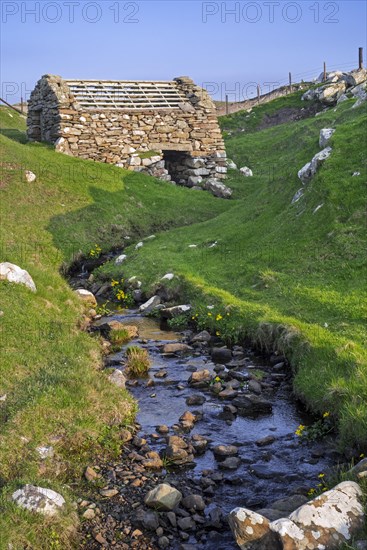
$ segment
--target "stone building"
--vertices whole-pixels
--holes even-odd
[[[220,129],[218,125],[215,107],[207,92],[187,77],[176,78],[172,81],[117,81],[65,80],[58,76],[45,75],[38,82],[30,97],[28,109],[28,136],[30,140],[52,142],[58,151],[70,155],[101,162],[105,162],[136,171],[143,171],[160,178],[191,187],[209,188],[206,183],[215,179],[220,187],[219,180],[225,178],[227,169],[225,148]]]

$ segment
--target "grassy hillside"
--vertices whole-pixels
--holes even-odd
[[[210,326],[225,338],[248,337],[263,346],[285,352],[293,365],[295,391],[317,412],[330,411],[339,427],[343,442],[367,450],[367,367],[365,343],[365,248],[366,112],[364,106],[352,110],[353,99],[318,116],[258,131],[258,124],[251,122],[247,132],[235,132],[227,140],[227,153],[239,166],[248,165],[255,174],[250,179],[231,172],[228,183],[234,190],[233,199],[226,201],[106,165],[80,160],[55,153],[49,145],[26,143],[23,118],[5,108],[0,109],[2,175],[0,189],[1,217],[0,238],[1,261],[10,261],[28,270],[37,285],[36,295],[21,286],[0,282],[1,333],[3,346],[0,388],[1,403],[0,473],[1,495],[0,548],[11,542],[16,549],[29,545],[41,550],[73,546],[71,503],[80,488],[82,470],[96,454],[118,453],[118,428],[131,423],[136,406],[127,394],[110,385],[101,371],[100,345],[78,327],[84,324],[83,309],[59,271],[63,263],[69,264],[80,251],[86,256],[97,243],[104,251],[126,245],[152,233],[157,235],[136,252],[132,243],[127,249],[128,261],[118,268],[112,262],[97,271],[102,278],[138,275],[150,293],[168,270],[179,276],[171,283],[185,290],[183,299],[192,301],[199,326]],[[49,521],[21,512],[8,501],[13,489],[27,482],[59,490],[68,500],[68,510],[58,521]],[[290,202],[301,185],[296,173],[318,150],[319,129],[330,126],[336,128],[332,141],[333,152],[297,203]],[[255,121],[275,113],[279,107],[273,103],[253,109]],[[41,462],[36,447],[53,444],[56,456]],[[302,108],[297,94],[281,100],[294,108]],[[235,130],[243,113],[222,124]],[[32,170],[37,176],[35,183],[26,183],[24,170]],[[214,315],[209,316],[206,304],[215,304]]]
[[[122,268],[125,276],[138,275],[149,289],[166,271],[172,271],[187,283],[188,296],[196,306],[215,303],[220,314],[230,305],[232,322],[224,327],[222,319],[212,328],[230,334],[237,331],[268,348],[277,348],[288,354],[295,372],[294,386],[297,393],[317,412],[331,411],[338,425],[344,443],[367,446],[367,369],[365,339],[366,302],[365,289],[365,244],[366,154],[364,146],[366,134],[366,114],[364,106],[352,110],[353,99],[318,116],[256,132],[242,133],[226,140],[228,155],[240,166],[246,165],[253,169],[254,177],[246,178],[233,171],[227,183],[235,190],[234,201],[229,202],[227,211],[214,218],[161,234],[138,251],[127,249],[128,261]],[[319,151],[318,139],[320,129],[326,127],[337,128],[332,141],[333,153],[305,189],[305,195],[292,206],[292,198],[301,185],[296,172]],[[103,274],[116,277],[121,274],[112,264],[101,269]],[[270,102],[268,109],[273,112],[274,107]],[[352,176],[357,170],[362,175]]]
[[[145,176],[128,172],[114,167],[71,158],[54,152],[52,148],[44,144],[26,144],[24,118],[5,108],[0,108],[2,170],[0,192],[1,214],[0,240],[1,261],[10,261],[29,271],[37,287],[36,295],[23,286],[0,282],[0,294],[2,355],[0,395],[7,398],[0,402],[1,425],[0,448],[0,486],[2,490],[0,529],[0,548],[6,548],[9,541],[18,549],[29,544],[38,549],[69,548],[71,538],[67,528],[72,516],[67,513],[58,526],[41,518],[22,513],[8,502],[8,497],[19,485],[30,483],[58,490],[67,498],[74,494],[70,487],[79,482],[84,467],[98,453],[113,453],[117,451],[119,439],[118,427],[131,424],[136,407],[128,394],[111,385],[101,371],[100,345],[77,327],[84,324],[82,307],[58,270],[64,262],[69,263],[80,250],[86,255],[97,244],[104,250],[123,245],[125,236],[135,239],[143,235],[218,215],[226,209],[225,203],[207,195],[199,195]],[[35,448],[48,445],[54,446],[55,457],[41,461]],[[34,183],[26,183],[24,171],[31,170],[38,176]],[[186,207],[177,209],[178,203]]]

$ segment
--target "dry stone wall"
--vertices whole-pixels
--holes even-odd
[[[226,174],[226,153],[213,102],[207,92],[193,83],[188,77],[175,78],[178,88],[184,93],[186,100],[178,108],[142,110],[98,109],[81,107],[74,97],[65,81],[57,76],[45,75],[37,84],[30,97],[28,116],[28,139],[54,143],[57,150],[70,155],[102,162],[110,163],[136,171],[145,171],[153,175],[192,187],[199,186],[205,178],[224,178]]]

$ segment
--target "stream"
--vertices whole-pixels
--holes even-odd
[[[312,421],[292,395],[290,368],[279,357],[265,357],[253,350],[237,346],[233,348],[231,361],[224,364],[213,363],[210,344],[192,341],[193,333],[177,333],[161,328],[158,320],[144,317],[136,311],[125,310],[105,317],[95,323],[96,327],[111,320],[138,327],[139,336],[127,345],[139,345],[148,351],[152,362],[147,379],[128,379],[126,386],[138,402],[139,411],[136,419],[141,429],[137,435],[147,441],[149,449],[164,455],[168,436],[175,435],[192,440],[198,434],[208,442],[205,452],[196,455],[190,464],[178,467],[168,463],[161,474],[165,482],[187,490],[189,486],[205,498],[206,504],[204,518],[211,518],[207,527],[197,515],[195,527],[188,530],[184,537],[171,536],[169,549],[191,548],[228,550],[238,548],[225,520],[215,522],[216,517],[224,518],[234,508],[240,506],[258,511],[267,510],[269,515],[280,517],[279,509],[286,515],[303,503],[309,490],[320,482],[319,474],[330,471],[342,457],[338,453],[331,438],[318,442],[301,442],[294,432],[300,424],[310,424]],[[202,388],[192,387],[189,382],[190,375],[204,369],[209,370],[212,380],[218,375],[225,385],[232,385],[236,392],[228,398],[221,398],[213,392],[212,383]],[[253,394],[255,388],[258,397],[270,403],[273,409],[262,414],[241,414],[232,406],[239,398]],[[235,459],[225,463],[212,450],[220,445],[236,447]],[[105,365],[124,370],[125,346],[121,346],[121,351],[108,356]],[[190,350],[184,353],[164,354],[161,350],[166,343],[184,342],[190,345]],[[197,420],[191,430],[183,429],[178,420],[185,411],[193,413]],[[168,433],[159,433],[159,427],[163,425],[169,429]],[[258,380],[254,387],[249,388],[250,379]]]

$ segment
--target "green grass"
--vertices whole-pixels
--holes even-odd
[[[162,233],[138,251],[127,248],[128,260],[121,271],[110,263],[100,270],[104,276],[136,276],[151,290],[166,272],[175,272],[186,291],[185,299],[196,305],[216,304],[215,312],[223,313],[226,306],[232,307],[231,327],[269,350],[278,349],[288,355],[294,371],[294,390],[316,412],[332,411],[344,444],[358,444],[364,451],[367,447],[367,369],[365,339],[366,304],[365,287],[365,197],[366,152],[362,146],[366,136],[366,106],[352,110],[353,99],[319,116],[227,139],[227,154],[241,167],[244,163],[253,169],[254,177],[248,179],[233,172],[227,183],[234,189],[234,200],[227,201],[227,210],[214,218]],[[332,141],[333,153],[305,189],[305,196],[292,206],[292,198],[301,185],[296,172],[319,151],[318,139],[320,129],[329,126],[337,128]],[[219,321],[213,328],[218,331],[223,321]],[[351,176],[357,170],[362,176]],[[189,244],[196,244],[198,248],[189,248]],[[208,248],[216,240],[217,246]],[[275,107],[268,104],[269,112]]]
[[[98,245],[103,251],[123,246],[125,237],[135,238],[220,214],[226,208],[224,203],[203,193],[199,195],[140,174],[136,174],[110,166],[71,158],[54,152],[50,145],[25,142],[25,118],[0,107],[1,177],[0,195],[1,209],[0,245],[1,261],[10,261],[29,271],[37,287],[36,295],[20,285],[0,282],[2,355],[0,395],[7,395],[6,402],[0,402],[1,425],[0,440],[0,486],[2,490],[0,530],[2,548],[11,541],[16,549],[40,540],[39,549],[58,548],[51,538],[59,536],[61,528],[52,522],[48,525],[38,517],[32,520],[9,502],[9,495],[21,484],[30,483],[58,490],[68,498],[74,498],[85,466],[99,455],[115,454],[119,439],[117,427],[131,425],[137,407],[128,393],[111,385],[101,370],[101,354],[98,342],[79,329],[85,324],[82,306],[59,271],[63,264],[69,265],[75,256],[86,255]],[[38,446],[53,444],[55,457],[43,463],[35,450]],[[26,183],[24,170],[32,170],[38,178],[32,184]],[[61,542],[61,549],[72,547],[73,538],[67,543]],[[177,204],[185,204],[186,208],[177,209]]]
[[[284,97],[281,97],[270,102],[253,107],[250,112],[246,110],[239,111],[233,114],[222,116],[219,120],[222,131],[227,132],[237,133],[241,132],[252,133],[257,131],[265,116],[271,116],[275,114],[280,110],[285,108],[289,109],[292,108],[299,109],[310,106],[310,102],[301,101],[301,98],[305,91],[305,90],[295,92]]]
[[[344,445],[351,444],[367,450],[367,367],[365,341],[365,205],[366,155],[364,150],[366,115],[365,107],[351,110],[353,99],[316,117],[257,131],[257,124],[227,140],[227,153],[240,166],[249,165],[255,176],[247,179],[233,171],[228,182],[235,192],[232,200],[221,200],[136,173],[55,153],[49,145],[27,143],[24,132],[24,118],[1,107],[1,260],[15,263],[28,270],[37,285],[36,295],[20,286],[0,282],[1,301],[2,371],[0,395],[7,394],[7,400],[1,403],[0,480],[2,489],[0,530],[2,546],[11,541],[16,549],[42,541],[38,548],[72,548],[76,537],[63,535],[75,522],[67,512],[59,520],[48,522],[38,517],[24,513],[10,503],[8,495],[20,485],[28,482],[61,491],[69,503],[83,490],[82,471],[98,454],[113,455],[118,452],[118,427],[129,425],[137,408],[127,393],[111,385],[101,370],[101,354],[98,341],[79,329],[86,324],[82,307],[60,273],[60,267],[100,246],[103,252],[132,243],[126,250],[129,259],[119,268],[112,262],[97,271],[96,276],[121,280],[137,274],[147,291],[154,291],[164,273],[173,272],[177,277],[166,285],[178,289],[183,301],[190,301],[201,327],[208,326],[232,340],[240,335],[272,351],[277,349],[288,356],[294,371],[294,390],[316,412],[331,411]],[[290,199],[301,186],[296,173],[318,150],[319,129],[330,126],[337,130],[332,139],[333,152],[295,205]],[[286,106],[302,106],[296,94],[253,109],[264,116]],[[36,446],[53,444],[56,456],[43,464],[36,453]],[[157,236],[135,251],[134,242],[153,233]],[[38,175],[35,183],[27,184],[23,176],[26,168]],[[214,304],[213,317],[207,317],[206,304]],[[233,129],[240,123],[234,114]],[[355,170],[363,175],[353,177]]]

